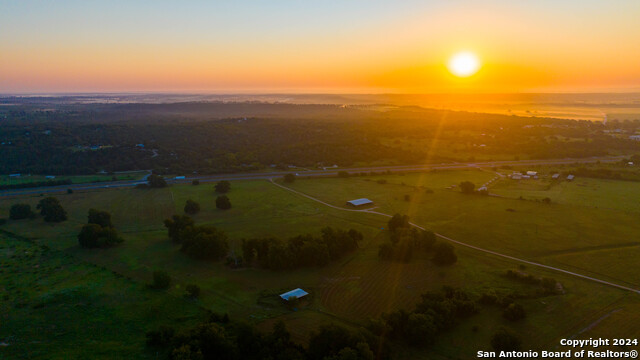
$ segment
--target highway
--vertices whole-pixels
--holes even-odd
[[[560,165],[580,163],[617,162],[623,160],[623,155],[613,157],[598,157],[575,159],[520,160],[516,161],[499,161],[485,162],[414,165],[385,166],[350,168],[335,168],[324,170],[298,170],[266,172],[243,173],[221,174],[189,177],[184,179],[167,179],[167,183],[172,184],[191,183],[194,179],[203,182],[215,182],[223,180],[237,180],[268,179],[281,177],[289,173],[294,173],[301,177],[324,177],[335,176],[340,171],[344,171],[350,174],[368,172],[417,172],[433,170],[457,170],[475,168],[490,168],[504,166],[521,166]],[[63,193],[70,189],[74,191],[92,190],[112,188],[135,187],[136,185],[146,183],[146,180],[127,180],[119,181],[76,184],[46,187],[15,189],[4,190],[0,191],[0,197],[6,197],[26,195]]]

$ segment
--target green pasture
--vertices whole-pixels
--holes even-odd
[[[378,247],[389,239],[385,229],[388,218],[373,213],[345,211],[331,208],[262,180],[232,182],[232,189],[228,194],[233,207],[229,211],[216,210],[213,184],[175,185],[161,189],[108,189],[57,195],[70,218],[61,224],[46,224],[41,218],[8,222],[1,229],[30,238],[35,244],[50,247],[61,267],[67,261],[73,265],[64,281],[72,281],[89,295],[96,291],[107,294],[105,308],[118,307],[116,299],[126,297],[120,310],[127,312],[138,297],[168,305],[175,300],[195,313],[199,306],[257,324],[267,330],[279,319],[286,321],[295,340],[304,342],[319,325],[335,322],[350,326],[360,326],[369,318],[400,308],[411,309],[425,290],[438,290],[444,285],[460,287],[477,296],[490,289],[502,294],[528,291],[530,286],[505,278],[505,270],[518,268],[518,263],[457,246],[459,260],[454,266],[441,268],[432,264],[427,253],[417,253],[409,264],[381,262],[377,257]],[[635,211],[626,210],[631,201],[619,206],[587,206],[576,202],[580,200],[604,204],[607,197],[598,192],[623,190],[623,185],[603,180],[590,180],[597,189],[590,200],[578,182],[564,184],[567,202],[555,200],[550,204],[508,196],[465,195],[450,186],[467,180],[479,185],[496,177],[494,172],[471,169],[467,171],[446,171],[343,178],[298,179],[289,187],[346,210],[346,200],[367,197],[374,201],[373,211],[409,214],[415,223],[460,241],[510,255],[551,265],[619,283],[638,285],[638,269],[634,266],[638,248],[634,242],[640,227]],[[468,357],[481,349],[489,350],[489,338],[498,327],[507,325],[521,334],[527,348],[547,349],[563,337],[597,334],[601,325],[611,329],[613,319],[633,334],[640,335],[636,316],[620,316],[636,312],[640,303],[637,295],[548,270],[528,266],[523,270],[538,276],[554,277],[562,284],[567,294],[522,300],[529,317],[521,323],[510,323],[503,319],[498,308],[484,307],[480,313],[441,337],[429,351],[397,348],[398,358]],[[241,238],[272,236],[284,238],[304,233],[318,234],[325,225],[345,229],[354,228],[366,235],[357,251],[325,267],[282,272],[248,268],[232,269],[223,264],[191,260],[179,251],[179,246],[169,241],[162,221],[174,214],[181,214],[187,198],[199,202],[203,210],[193,217],[196,223],[213,225],[227,231],[232,250],[239,254]],[[89,207],[109,211],[115,225],[126,241],[113,249],[89,250],[78,248],[76,236],[86,219]],[[308,290],[312,295],[298,311],[292,312],[277,300],[277,294],[298,287]],[[174,279],[172,287],[160,296],[144,287],[155,269],[165,269]],[[10,204],[23,201],[35,207],[41,196],[0,199],[0,217],[7,217]],[[196,302],[183,302],[184,286],[192,283],[202,287],[202,297]],[[75,267],[95,268],[98,274],[79,278],[73,275]],[[108,291],[90,284],[106,282],[102,277],[129,284],[110,287]],[[15,283],[29,284],[29,272],[4,276]],[[22,316],[29,316],[30,309],[10,312],[10,320],[17,324]],[[163,321],[174,322],[172,317],[151,322],[139,321],[133,330]],[[129,351],[144,347],[142,338],[132,338]],[[143,313],[121,319],[124,327],[133,319]],[[540,188],[526,191],[554,191],[540,183]],[[55,335],[42,333],[50,342],[55,342]],[[625,188],[630,198],[634,188]],[[56,310],[46,305],[44,312]],[[80,313],[74,323],[87,314]],[[610,312],[601,322],[591,325]],[[26,333],[24,339],[37,335]],[[55,276],[46,273],[36,277]],[[109,344],[117,346],[117,338]]]

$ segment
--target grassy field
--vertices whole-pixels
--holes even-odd
[[[0,281],[2,288],[0,339],[6,344],[0,350],[0,358],[57,359],[73,359],[153,358],[144,346],[145,332],[165,323],[173,323],[180,327],[195,323],[202,317],[203,310],[192,301],[148,289],[144,286],[108,269],[80,260],[68,253],[52,250],[2,234],[0,238]]]
[[[233,181],[230,196],[233,207],[228,212],[216,209],[213,185],[176,185],[162,189],[111,189],[60,195],[59,199],[69,214],[69,221],[55,225],[44,223],[41,219],[10,221],[1,228],[7,231],[27,237],[37,245],[19,242],[19,246],[47,245],[56,256],[52,270],[68,261],[81,269],[95,269],[97,273],[82,279],[69,275],[67,280],[87,290],[82,294],[104,293],[109,306],[117,307],[115,299],[125,298],[121,311],[128,312],[141,296],[145,301],[178,302],[193,314],[198,313],[199,306],[258,324],[261,328],[269,329],[277,319],[284,319],[296,340],[304,342],[312,331],[322,324],[336,322],[349,326],[361,326],[367,319],[398,308],[411,309],[424,291],[440,289],[444,285],[463,287],[476,296],[491,288],[502,294],[526,291],[527,286],[504,277],[505,270],[518,268],[518,263],[458,247],[459,262],[453,266],[442,268],[433,265],[426,254],[416,254],[410,264],[382,263],[377,256],[378,246],[387,241],[386,218],[372,213],[349,212],[331,208],[278,187],[266,181]],[[449,187],[466,180],[481,184],[495,177],[492,171],[470,170],[345,178],[299,179],[289,187],[345,209],[345,200],[367,197],[375,202],[375,212],[409,214],[416,223],[461,241],[497,251],[624,284],[638,285],[638,269],[633,265],[638,254],[637,234],[640,227],[631,201],[619,206],[604,206],[607,198],[601,191],[622,191],[622,185],[603,180],[590,180],[597,189],[590,199],[578,182],[563,185],[566,202],[554,201],[550,204],[508,196],[503,197],[464,195]],[[489,339],[497,327],[508,326],[522,334],[527,349],[550,349],[563,337],[603,334],[617,324],[628,331],[625,336],[640,336],[637,324],[639,300],[637,295],[576,278],[529,266],[524,270],[537,276],[554,277],[563,284],[567,294],[522,301],[529,315],[523,323],[511,324],[502,318],[499,309],[489,307],[445,335],[428,351],[398,348],[398,358],[468,357],[476,351],[489,348]],[[220,263],[202,262],[189,259],[168,238],[162,220],[180,212],[189,197],[201,203],[202,211],[194,217],[196,223],[213,225],[228,232],[232,250],[238,252],[241,238],[271,236],[283,238],[304,233],[318,233],[321,227],[354,228],[366,234],[358,251],[323,268],[281,272],[253,269],[231,269]],[[78,247],[76,238],[90,207],[109,211],[118,230],[123,233],[126,242],[112,250],[86,250]],[[306,305],[295,313],[277,302],[276,294],[301,286],[312,294]],[[172,288],[160,297],[144,287],[154,269],[165,269],[175,279]],[[20,276],[3,274],[7,280],[29,287],[34,278],[48,278],[51,271],[41,273],[20,272]],[[196,283],[202,288],[202,296],[196,305],[183,301],[184,285]],[[0,199],[0,215],[5,217],[12,203],[25,202],[35,206],[40,196]],[[129,321],[136,323],[132,331],[161,321],[146,323],[142,313],[116,320],[129,327]],[[8,313],[9,321],[15,324],[34,311],[29,306]],[[142,339],[133,338],[127,352],[143,348]],[[56,343],[55,334],[43,333],[50,343]],[[110,283],[105,289],[91,287],[93,283]],[[21,338],[33,340],[37,334],[25,333]],[[554,191],[541,184],[540,188],[527,191]],[[117,338],[99,346],[116,346]],[[43,312],[54,312],[55,308],[45,305]],[[39,294],[31,294],[28,298],[37,299]],[[2,306],[16,306],[14,301]]]

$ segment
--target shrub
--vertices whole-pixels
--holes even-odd
[[[295,180],[295,175],[290,173],[288,174],[287,174],[283,177],[285,183],[293,183]]]
[[[519,304],[515,303],[511,303],[511,304],[507,306],[503,312],[503,317],[511,321],[518,321],[524,319],[526,315],[526,313],[523,307]]]
[[[443,266],[451,265],[457,262],[457,256],[453,246],[447,243],[439,242],[434,245],[434,249],[435,253],[432,260],[436,265]]]
[[[103,227],[113,227],[111,220],[111,216],[109,212],[92,209],[88,210],[88,224],[97,224]]]
[[[475,186],[476,185],[469,181],[464,181],[459,184],[462,193],[469,194],[473,193]]]
[[[199,286],[194,284],[188,284],[186,287],[186,291],[189,297],[196,298],[198,298],[200,294],[201,290]]]
[[[159,289],[168,289],[171,283],[171,278],[167,272],[162,270],[157,270],[153,272],[153,281],[151,285],[152,288]]]
[[[186,202],[184,209],[184,212],[190,215],[192,215],[196,214],[200,211],[200,207],[199,203],[196,202],[189,198]]]
[[[124,241],[113,227],[103,227],[97,224],[90,223],[83,226],[78,236],[79,245],[85,248],[101,248],[114,246],[123,242]]]
[[[231,185],[229,181],[223,180],[221,181],[219,181],[215,186],[215,191],[218,193],[226,193],[230,191],[231,187]]]
[[[199,185],[200,183],[200,181],[196,179],[192,181],[192,185]]]
[[[226,210],[231,208],[231,204],[229,198],[225,195],[221,195],[216,198],[216,207],[219,209]]]
[[[25,204],[20,203],[16,204],[13,204],[10,209],[10,214],[9,218],[12,220],[16,220],[25,219],[32,217],[34,214],[29,204]]]

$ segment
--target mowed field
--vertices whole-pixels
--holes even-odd
[[[59,195],[59,199],[69,213],[69,220],[60,224],[46,224],[41,219],[10,221],[1,229],[27,237],[39,245],[45,245],[74,261],[97,265],[111,275],[113,271],[144,291],[154,269],[167,270],[175,281],[165,296],[182,301],[185,284],[196,283],[203,289],[202,297],[191,305],[229,314],[234,318],[253,322],[268,329],[278,319],[285,320],[296,340],[305,341],[311,332],[323,323],[336,322],[348,326],[362,326],[367,319],[398,308],[411,309],[425,290],[438,290],[444,285],[462,287],[476,296],[491,288],[502,294],[526,291],[527,286],[504,277],[505,270],[518,268],[518,263],[457,246],[459,261],[454,266],[441,268],[431,264],[428,254],[416,254],[409,264],[380,262],[377,255],[379,245],[387,241],[386,223],[388,218],[375,214],[334,209],[264,181],[232,181],[231,210],[223,211],[215,209],[215,195],[212,184],[172,186],[164,189],[114,189]],[[346,210],[345,201],[362,197],[374,200],[375,211],[390,214],[407,212],[415,223],[461,241],[511,255],[568,269],[620,283],[638,285],[638,271],[633,265],[634,254],[620,258],[615,253],[599,256],[598,251],[611,251],[622,244],[638,251],[628,238],[640,230],[636,214],[607,207],[575,206],[569,203],[545,203],[487,196],[463,195],[448,186],[467,180],[479,185],[495,177],[491,171],[470,170],[345,178],[299,179],[287,186]],[[526,321],[514,324],[503,319],[498,308],[488,307],[453,330],[443,335],[429,351],[396,348],[399,358],[467,357],[482,349],[490,350],[489,339],[497,327],[508,326],[523,334],[524,348],[551,349],[560,338],[596,333],[601,326],[611,330],[626,329],[625,336],[639,336],[638,317],[639,295],[527,265],[524,271],[540,276],[554,277],[563,284],[566,294],[522,301],[528,313]],[[183,255],[167,236],[162,221],[173,214],[181,214],[185,201],[190,198],[199,202],[203,210],[193,218],[197,223],[217,226],[228,233],[232,250],[239,252],[242,238],[272,236],[283,238],[305,233],[317,234],[323,226],[363,231],[365,238],[357,251],[324,268],[279,272],[257,269],[231,269],[220,263],[194,261]],[[76,236],[86,219],[88,208],[107,210],[112,214],[114,223],[126,240],[120,247],[103,250],[86,250],[78,248]],[[312,295],[300,311],[292,312],[277,302],[276,294],[301,286]],[[0,200],[0,216],[6,216],[12,203],[25,202],[35,206],[40,196]],[[594,260],[580,261],[582,254],[594,252]],[[1,329],[0,340],[8,335]]]

